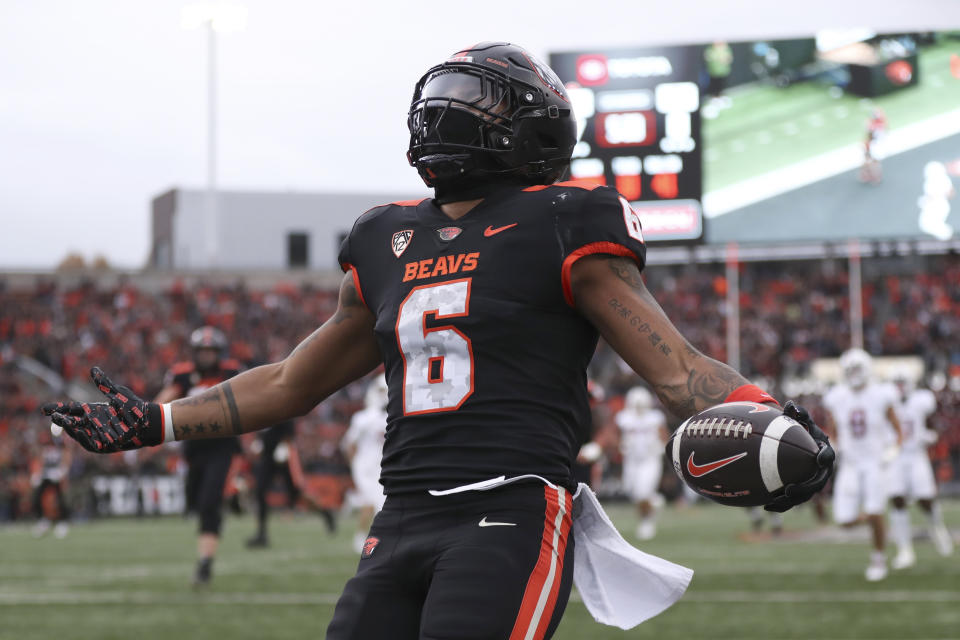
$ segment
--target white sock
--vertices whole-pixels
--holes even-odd
[[[931,527],[936,527],[943,526],[944,522],[943,521],[942,511],[939,502],[933,502],[931,510],[927,515]]]
[[[912,546],[910,519],[907,509],[899,509],[893,508],[890,512],[889,516],[891,536],[899,549],[904,549]]]
[[[873,550],[871,553],[871,563],[879,565],[881,564],[886,565],[886,555],[884,551]]]

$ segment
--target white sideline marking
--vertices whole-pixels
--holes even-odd
[[[713,218],[778,195],[860,167],[863,160],[863,144],[856,143],[786,167],[744,180],[735,184],[706,193],[703,197],[704,217]],[[884,158],[960,133],[960,108],[889,132],[881,144]],[[787,135],[795,133],[790,126],[783,125]]]
[[[772,603],[833,603],[837,602],[854,603],[933,602],[960,602],[960,591],[909,591],[903,590],[877,591],[829,592],[801,591],[758,591],[721,591],[687,592],[678,604],[685,602],[712,603],[749,603],[753,602]],[[573,591],[569,599],[582,602],[579,593]]]
[[[93,593],[60,593],[48,592],[42,593],[0,592],[0,606],[44,605],[55,604],[118,604],[173,605],[201,604],[234,605],[274,605],[278,606],[301,605],[331,605],[336,603],[340,594],[326,593],[292,592],[266,593],[201,593],[185,592],[181,594],[140,590],[142,591],[109,591]]]
[[[308,606],[335,604],[340,594],[303,592],[251,593],[177,593],[142,591],[114,591],[91,593],[44,593],[0,592],[0,606],[95,604],[193,605],[213,604],[218,605]],[[947,602],[960,603],[960,591],[936,590],[917,591],[912,590],[858,591],[841,592],[740,590],[736,591],[719,591],[687,592],[682,601],[704,603],[828,603],[843,602],[848,603]],[[583,602],[575,590],[571,595],[571,600]]]

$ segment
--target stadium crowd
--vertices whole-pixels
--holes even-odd
[[[152,398],[162,387],[164,374],[175,362],[188,358],[187,338],[200,325],[218,326],[231,338],[231,356],[250,366],[279,359],[336,310],[336,290],[278,282],[269,289],[251,290],[240,281],[232,285],[174,282],[161,293],[139,287],[135,276],[100,277],[75,286],[63,286],[56,277],[41,278],[30,288],[13,287],[0,278],[0,522],[30,513],[31,460],[35,460],[46,430],[36,408],[54,392],[16,364],[26,357],[69,383],[86,383],[88,366],[95,363],[143,397]],[[932,424],[942,434],[932,453],[940,482],[960,478],[960,256],[925,258],[864,260],[864,346],[875,355],[921,355],[940,403]],[[772,389],[788,378],[805,377],[816,358],[837,356],[850,344],[848,284],[844,260],[741,264],[740,273],[741,370],[748,377],[765,379]],[[649,288],[684,335],[707,355],[726,361],[725,327],[727,283],[721,265],[652,266],[646,273]],[[345,474],[347,468],[337,444],[354,412],[362,405],[363,384],[355,384],[325,402],[298,425],[297,438],[305,472]],[[591,367],[591,376],[605,392],[601,401],[611,406],[599,415],[611,415],[637,377],[602,343]],[[70,475],[123,471],[124,457],[75,455]],[[801,398],[818,414],[818,396],[811,394]],[[167,469],[175,465],[176,451],[165,452]]]

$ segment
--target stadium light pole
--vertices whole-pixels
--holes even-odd
[[[849,294],[850,318],[851,348],[863,349],[864,340],[863,329],[862,282],[860,245],[858,239],[851,239],[848,244],[849,278],[848,276]]]
[[[735,242],[730,242],[726,248],[726,274],[727,314],[726,325],[727,363],[735,370],[740,371],[740,320],[739,269],[738,246]]]
[[[181,13],[181,28],[191,30],[202,28],[206,31],[207,47],[207,170],[204,208],[205,212],[206,260],[208,267],[215,268],[219,266],[219,245],[218,241],[219,223],[219,201],[217,189],[217,75],[216,36],[217,32],[235,32],[244,30],[247,20],[247,8],[240,5],[220,1],[215,3],[192,3],[183,7]]]

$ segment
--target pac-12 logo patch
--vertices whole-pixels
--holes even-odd
[[[437,229],[436,231],[439,237],[443,241],[450,241],[456,238],[462,231],[461,227],[452,226]]]
[[[393,252],[398,259],[409,245],[413,234],[413,230],[402,230],[393,234],[391,243]]]
[[[380,541],[380,539],[373,536],[369,536],[365,541],[363,545],[363,549],[361,554],[361,558],[369,558],[373,553]]]

